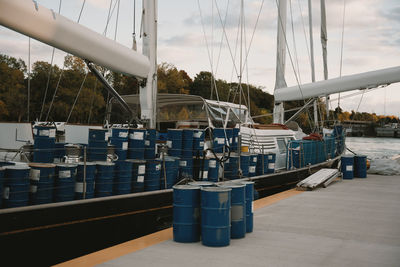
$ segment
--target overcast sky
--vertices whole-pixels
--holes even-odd
[[[211,71],[210,57],[216,77],[229,81],[236,81],[236,74],[232,64],[236,46],[237,50],[235,61],[236,69],[239,69],[239,46],[236,41],[240,8],[240,0],[218,0],[217,5],[211,0],[159,0],[158,11],[159,18],[158,45],[158,63],[166,62],[186,71],[192,78],[202,70]],[[352,74],[400,65],[400,0],[346,0],[342,75]],[[276,0],[244,0],[245,34],[243,47],[248,49],[248,64],[244,69],[249,71],[244,74],[245,81],[264,88],[268,93],[273,93],[275,79],[277,11]],[[311,82],[311,75],[309,55],[307,48],[309,42],[307,0],[291,0],[292,12],[288,1],[288,13],[287,30],[289,49],[294,64],[299,66],[301,83]],[[344,0],[326,0],[328,36],[328,65],[330,78],[339,77],[343,10]],[[400,116],[400,83],[364,94],[359,110],[381,114]],[[110,0],[87,0],[80,23],[102,34],[105,28]],[[22,35],[0,26],[0,53],[22,58],[27,62],[28,56],[28,38]],[[119,23],[116,37],[117,41],[129,47],[132,47],[133,15],[133,0],[120,0]],[[316,79],[323,80],[322,53],[320,39],[320,0],[313,0],[313,32],[315,55]],[[61,14],[76,22],[83,0],[62,1]],[[32,62],[39,60],[50,61],[52,48],[37,41],[32,41]],[[362,94],[341,100],[341,107],[347,110],[357,110]],[[289,56],[287,56],[286,77],[289,86],[297,84]],[[37,2],[57,12],[59,0],[38,0]],[[140,32],[141,1],[136,0],[136,33]],[[116,9],[108,27],[108,37],[113,39],[115,34],[115,21],[117,13]],[[55,63],[61,65],[66,52],[56,51]],[[224,23],[228,39],[228,45],[223,35],[221,19]],[[263,3],[256,30],[255,26],[262,3]],[[255,32],[250,48],[249,45],[253,32]],[[337,101],[333,101],[333,108],[337,107]],[[292,21],[294,26],[294,40],[293,42]],[[207,44],[204,37],[203,26],[206,34]]]

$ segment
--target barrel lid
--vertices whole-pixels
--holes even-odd
[[[355,155],[355,157],[368,157],[366,155],[362,155],[359,154]]]
[[[216,192],[227,192],[231,191],[231,188],[227,187],[201,187],[202,192],[203,191]]]
[[[220,187],[235,188],[240,188],[245,187],[245,184],[243,184],[236,182],[227,182],[217,185]]]
[[[248,184],[255,184],[255,182],[251,181],[236,181],[238,182],[233,182],[235,183],[247,185]]]
[[[65,147],[74,147],[79,148],[82,146],[78,144],[65,144]]]
[[[171,131],[180,131],[184,130],[182,129],[169,128],[166,130]]]
[[[3,166],[5,168],[3,169],[19,170],[27,170],[31,168],[26,164],[18,164],[17,165],[13,165]]]
[[[47,163],[29,163],[29,166],[33,168],[53,168],[57,166],[55,164]]]
[[[108,166],[113,166],[116,164],[112,162],[102,161],[95,161],[93,162],[97,165]]]
[[[60,163],[55,165],[58,167],[72,168],[77,167],[77,164]]]
[[[343,155],[340,157],[345,158],[354,158],[354,155]]]
[[[104,131],[104,132],[108,131],[108,129],[104,129],[94,128],[89,128],[89,131]]]
[[[86,162],[87,167],[88,166],[93,166],[97,164],[93,162],[92,162]],[[81,165],[82,165],[82,166],[86,164],[83,162],[79,162],[76,164]]]
[[[198,190],[202,188],[199,186],[192,185],[188,184],[189,185],[175,185],[174,184],[173,189],[186,190]]]
[[[195,182],[191,182],[187,183],[190,185],[199,186],[211,186],[216,185],[212,182],[204,181],[196,181]]]
[[[131,163],[145,164],[146,162],[146,160],[136,159],[128,159],[125,161],[133,162]]]

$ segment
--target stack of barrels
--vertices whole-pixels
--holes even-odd
[[[206,246],[217,247],[228,246],[231,239],[235,239],[244,238],[246,234],[253,231],[253,199],[254,183],[249,181],[242,181],[240,182],[230,182],[218,184],[207,182],[196,182],[185,185],[177,185],[173,187],[173,233],[174,241],[184,243],[197,242],[201,240],[202,244]]]
[[[354,177],[361,178],[366,178],[367,176],[367,157],[364,155],[343,155],[341,158],[341,170],[343,179],[353,179]]]

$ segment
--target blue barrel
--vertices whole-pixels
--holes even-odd
[[[355,155],[354,160],[354,176],[360,178],[366,178],[367,176],[367,157],[364,155]]]
[[[274,173],[275,171],[276,154],[271,152],[267,154],[268,156],[268,164],[267,173]]]
[[[111,138],[115,138],[119,139],[128,140],[129,129],[125,128],[112,128],[111,131]]]
[[[128,160],[128,161],[132,162],[132,193],[144,192],[144,185],[146,170],[146,161],[144,160],[130,159],[132,160]]]
[[[5,170],[3,167],[0,167],[0,193],[3,193],[4,178],[4,174]],[[0,209],[2,206],[2,199],[3,199],[1,195],[0,197]]]
[[[239,128],[233,128],[232,131],[232,138],[231,147],[231,151],[236,151],[234,152],[238,151],[239,134]]]
[[[144,158],[145,144],[146,130],[144,129],[130,129],[129,132],[128,154],[128,159],[139,159],[143,160]]]
[[[207,181],[195,181],[193,182],[189,182],[188,184],[190,185],[202,187],[211,187],[215,186],[215,183]]]
[[[189,178],[193,178],[193,159],[191,158],[185,158],[187,159],[182,158],[179,163],[180,171],[180,179]]]
[[[182,155],[182,146],[183,130],[179,129],[168,129],[167,139],[168,153],[170,156],[181,157]]]
[[[75,184],[77,168],[77,165],[73,164],[57,164],[56,167],[55,186],[54,197],[54,201],[57,202],[69,201],[74,200],[75,190]]]
[[[145,144],[145,154],[144,152],[145,159],[154,159],[156,154],[155,153],[156,139],[157,135],[157,131],[154,129],[147,129],[146,133]]]
[[[195,129],[193,135],[193,156],[199,156],[197,157],[203,156],[204,145],[205,137],[205,130],[201,129]]]
[[[89,129],[88,140],[88,160],[91,161],[106,161],[107,159],[107,151],[108,139],[109,135],[107,129]]]
[[[250,181],[242,181],[241,183],[245,185],[246,187],[245,191],[246,201],[246,232],[248,233],[253,232],[253,208],[254,188],[254,182]]]
[[[77,167],[77,171],[75,187],[75,199],[90,199],[94,197],[94,191],[96,171],[96,163],[92,162],[86,162],[86,166],[83,162],[79,162]],[[85,169],[86,168],[86,178],[84,177],[85,173],[84,174]],[[84,197],[84,193],[85,191],[85,195]]]
[[[182,158],[192,158],[193,154],[193,137],[194,131],[191,129],[184,129],[182,135]]]
[[[258,156],[257,154],[250,154],[249,165],[249,177],[251,177],[256,176],[256,172]]]
[[[111,196],[113,192],[113,188],[114,174],[115,164],[110,162],[96,162],[96,166],[95,187],[95,196],[98,197],[104,197]]]
[[[196,158],[198,157],[193,157],[193,179],[198,180],[208,180],[208,179],[209,159],[204,157]]]
[[[30,168],[26,165],[8,165],[10,166],[5,166],[4,177],[3,205],[6,208],[20,207],[28,205],[29,201],[29,190],[30,185],[29,178]]]
[[[256,174],[259,175],[267,174],[268,172],[268,154],[258,154],[257,159]]]
[[[118,139],[120,138],[115,138],[111,137],[110,140],[111,145],[114,145],[115,149],[115,153],[118,157],[118,161],[122,161],[127,159],[128,147],[128,140]]]
[[[243,183],[226,182],[218,186],[223,187],[230,188],[232,189],[231,194],[231,238],[236,239],[245,237],[246,231],[246,187]]]
[[[343,155],[341,158],[341,171],[343,175],[343,179],[353,179],[354,175],[354,156],[352,155]]]
[[[224,173],[225,178],[230,179],[238,179],[239,177],[239,171],[238,167],[239,161],[239,157],[237,154],[231,153],[229,160],[228,160],[225,162]]]
[[[49,163],[53,163],[54,159],[55,139],[56,129],[54,126],[35,126],[33,130],[34,132],[34,145],[33,162]]]
[[[53,192],[55,184],[55,179],[54,181],[55,173],[55,169],[56,165],[52,164],[40,163],[29,163],[30,169],[30,203],[34,205],[41,204],[51,203],[53,200]]]
[[[114,186],[113,190],[115,195],[129,194],[132,190],[132,183],[133,163],[130,161],[116,161],[115,164]]]
[[[208,180],[214,182],[218,182],[219,174],[219,167],[220,165],[217,159],[215,158],[211,158],[209,159],[208,170]]]
[[[196,242],[200,240],[200,186],[184,185],[177,185],[173,187],[173,237],[174,241],[183,243]]]
[[[246,153],[241,153],[240,158],[240,169],[241,167],[242,175],[245,177],[249,177],[250,158],[250,154]]]
[[[55,145],[54,155],[54,159],[57,159],[58,162],[62,162],[62,159],[65,157],[66,153],[65,147],[66,143],[60,142],[56,142]]]
[[[215,187],[201,187],[201,236],[202,244],[207,246],[216,247],[228,246],[230,243],[231,232],[230,227],[231,219],[230,221],[231,203],[231,188]]]
[[[161,163],[161,188],[163,189],[167,189],[172,188],[176,181],[179,174],[179,161],[176,160],[176,158],[170,157],[165,157],[163,161]]]
[[[161,164],[160,160],[147,160],[146,163],[146,172],[144,180],[144,187],[145,191],[151,191],[160,190],[161,188]]]
[[[107,142],[109,138],[109,131],[106,129],[89,129],[88,136],[88,140],[91,141],[103,141]]]
[[[231,141],[233,133],[233,130],[230,128],[214,128],[213,131],[213,149],[215,153],[223,153],[223,148],[226,144],[226,146],[230,146]]]

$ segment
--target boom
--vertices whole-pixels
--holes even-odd
[[[299,100],[323,96],[331,94],[354,90],[368,89],[377,87],[383,85],[400,82],[400,67],[393,67],[384,69],[340,77],[302,85],[299,87],[298,85],[290,87],[278,89],[274,91],[275,102]]]
[[[31,0],[0,0],[0,24],[6,27],[38,40],[49,45],[57,48],[110,69],[117,72],[142,78],[147,78],[150,67],[149,59],[146,57],[84,26],[74,22],[44,7]]]

